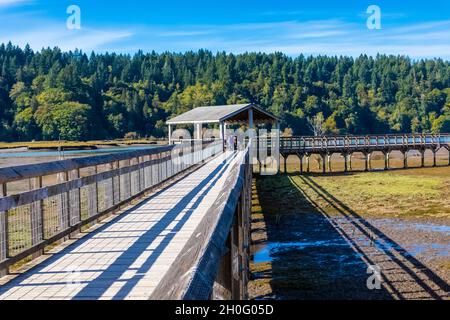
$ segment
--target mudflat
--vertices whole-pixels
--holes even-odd
[[[255,177],[253,191],[252,236],[253,247],[252,279],[249,285],[250,297],[256,299],[450,299],[450,167],[439,167],[379,172],[321,175],[317,174],[303,175],[292,173],[285,175]],[[370,285],[375,270],[379,270],[380,290]]]

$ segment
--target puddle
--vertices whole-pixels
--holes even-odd
[[[353,239],[361,247],[374,245],[380,252],[398,252],[405,256],[442,257],[450,257],[450,238],[448,243],[437,243],[433,242],[426,236],[406,239],[406,243],[396,244],[392,242],[381,239],[376,239],[372,244],[367,237],[363,236],[357,237]],[[290,249],[301,250],[308,248],[318,247],[330,247],[330,253],[334,251],[332,247],[350,247],[348,243],[342,238],[335,238],[327,240],[323,240],[311,241],[311,239],[305,239],[305,232],[295,232],[294,235],[303,238],[298,241],[288,242],[270,242],[258,245],[253,247],[254,257],[253,261],[256,263],[269,262],[273,261],[275,255],[281,251]],[[441,236],[450,237],[450,231],[450,226],[427,223],[419,223],[403,221],[399,219],[375,219],[371,220],[334,218],[334,222],[342,226],[346,225],[347,228],[353,224],[358,224],[369,223],[377,228],[387,227],[401,233],[412,233],[416,232],[425,233],[437,233]],[[349,251],[348,255],[339,258],[349,262],[354,261],[359,264],[361,257]],[[322,239],[328,236],[321,230],[313,230],[309,229],[308,232],[313,239],[323,235]]]
[[[374,219],[371,223],[375,226],[388,226],[391,228],[399,230],[405,230],[412,229],[417,231],[438,233],[442,234],[446,236],[450,236],[450,226],[446,225],[441,225],[430,223],[419,223],[402,221],[397,219]]]
[[[272,261],[276,253],[286,249],[292,249],[301,250],[306,248],[317,247],[325,247],[348,246],[348,244],[345,240],[337,239],[335,240],[306,241],[286,242],[269,242],[262,245],[254,246],[254,254],[253,261],[256,263],[268,262]]]

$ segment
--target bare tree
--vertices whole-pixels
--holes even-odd
[[[308,123],[309,126],[315,137],[316,136],[322,136],[324,133],[324,124],[325,120],[322,112],[318,112],[314,117],[310,118],[307,119]],[[321,170],[321,157],[319,156],[314,157],[314,158],[317,163],[319,170]]]
[[[310,118],[307,119],[308,123],[308,124],[314,135],[315,136],[320,136],[324,134],[324,128],[323,130],[325,120],[322,112],[318,112],[314,117]]]

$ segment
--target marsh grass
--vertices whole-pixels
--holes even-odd
[[[440,168],[431,168],[378,172],[361,173],[345,175],[327,176],[314,176],[310,178],[328,192],[350,207],[356,210],[362,215],[411,216],[422,217],[426,216],[439,217],[450,217],[450,166]],[[314,200],[327,207],[327,205],[316,193],[311,191],[298,176],[290,177]],[[329,213],[333,213],[332,208],[328,208]]]

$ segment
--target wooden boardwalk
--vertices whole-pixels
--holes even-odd
[[[432,153],[433,159],[433,166],[437,166],[437,152],[441,149],[447,150],[449,155],[448,162],[450,166],[450,134],[415,134],[393,135],[353,136],[335,136],[303,137],[297,136],[280,138],[280,155],[283,159],[284,165],[284,173],[287,169],[287,158],[291,155],[298,156],[301,174],[304,170],[304,165],[306,166],[305,171],[310,172],[310,156],[314,154],[321,156],[322,162],[321,166],[324,174],[327,170],[332,171],[331,159],[333,154],[340,154],[344,160],[344,172],[352,171],[352,155],[355,153],[360,153],[364,155],[365,161],[365,171],[371,171],[371,161],[372,155],[376,152],[384,154],[384,170],[390,170],[390,158],[391,152],[396,151],[401,152],[403,156],[403,168],[408,168],[408,155],[410,151],[414,150],[420,153],[421,157],[421,167],[425,167],[425,153],[428,151]],[[264,140],[261,145],[264,147]]]
[[[207,211],[221,192],[229,171],[239,158],[241,152],[236,153],[225,153],[217,157],[176,183],[158,191],[124,213],[55,254],[40,264],[0,287],[0,299],[83,299],[149,299],[164,276],[182,250],[185,244],[191,237]]]

